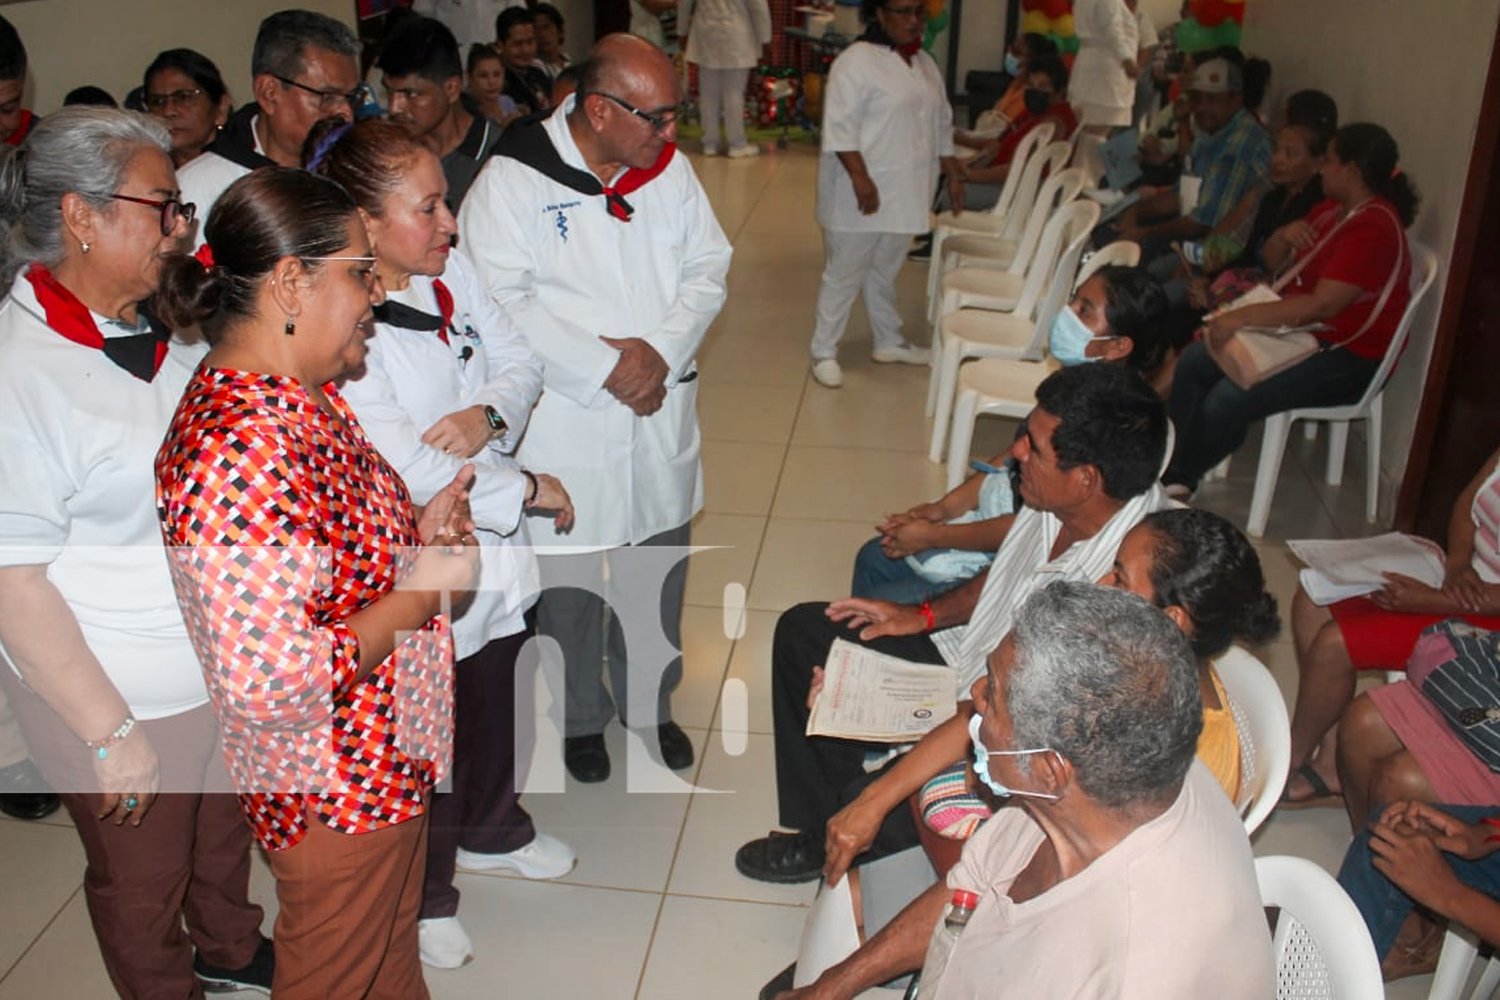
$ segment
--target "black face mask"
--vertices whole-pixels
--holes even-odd
[[[1027,88],[1024,92],[1024,103],[1027,110],[1033,115],[1039,116],[1045,114],[1051,107],[1053,95],[1049,92],[1034,88]]]

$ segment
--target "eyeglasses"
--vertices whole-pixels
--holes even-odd
[[[299,255],[297,259],[306,262],[354,262],[366,265],[360,272],[361,279],[367,288],[373,289],[376,281],[376,270],[377,258],[373,256],[357,256],[345,255],[317,256]]]
[[[645,112],[635,107],[622,99],[608,93],[593,91],[592,93],[610,100],[631,114],[647,123],[657,133],[662,133],[678,123],[680,111],[674,111],[670,116],[656,115]]]
[[[927,15],[927,7],[919,5],[917,6],[898,7],[886,6],[884,8],[891,16],[901,17],[907,17],[925,19]]]
[[[147,94],[144,98],[144,102],[149,111],[159,112],[172,105],[179,106],[187,105],[205,92],[200,88],[178,90],[163,94]]]
[[[350,91],[320,90],[291,79],[272,74],[283,85],[296,88],[311,94],[318,98],[319,111],[330,112],[334,111],[342,104],[352,108],[359,107],[363,102],[363,94],[359,88]]]
[[[156,209],[160,212],[160,228],[162,236],[170,236],[175,230],[177,221],[180,217],[184,222],[190,224],[196,216],[196,204],[183,202],[178,199],[154,200],[118,194],[111,194],[112,199],[143,205]]]

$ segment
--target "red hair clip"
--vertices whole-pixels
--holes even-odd
[[[206,269],[211,268],[215,266],[214,254],[210,246],[206,242],[197,249],[193,255]]]

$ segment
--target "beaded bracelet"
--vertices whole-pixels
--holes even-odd
[[[132,731],[137,721],[132,715],[127,714],[126,718],[118,728],[103,739],[96,741],[84,741],[88,748],[95,751],[99,760],[107,760],[109,751],[124,741]]]

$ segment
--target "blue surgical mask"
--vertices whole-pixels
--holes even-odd
[[[1005,72],[1013,78],[1018,77],[1021,72],[1021,65],[1019,60],[1012,52],[1007,52],[1004,59],[1004,64]]]
[[[1086,327],[1071,306],[1066,306],[1057,313],[1050,330],[1048,348],[1050,354],[1063,366],[1072,366],[1100,360],[1086,355],[1086,347],[1093,339],[1106,340],[1115,339],[1115,336],[1097,337],[1093,331]]]
[[[1013,789],[999,782],[991,775],[989,767],[989,757],[993,755],[1025,755],[1052,752],[1050,748],[1038,748],[1021,750],[991,751],[983,743],[980,734],[982,716],[977,713],[970,718],[969,731],[974,754],[976,774],[995,795],[1000,797],[1025,796],[1051,800],[1058,800],[1060,796],[1048,793]]]

